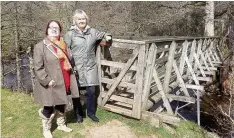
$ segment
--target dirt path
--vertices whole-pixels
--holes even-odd
[[[106,123],[107,124],[98,127],[94,127],[90,129],[87,133],[86,138],[158,138],[155,136],[151,136],[137,137],[130,129],[127,125],[123,123],[118,120],[113,120]]]

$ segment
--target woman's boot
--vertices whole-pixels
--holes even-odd
[[[71,132],[72,130],[72,129],[67,127],[66,124],[65,114],[61,112],[57,111],[57,121],[56,121],[58,126],[57,129],[60,130],[64,131],[65,132]]]
[[[42,120],[43,130],[43,134],[44,138],[53,138],[51,131],[52,130],[50,130],[52,125],[52,121],[55,115],[55,113],[52,113],[50,117],[50,118],[45,117],[42,113],[42,109],[43,111],[42,107],[38,112],[39,112],[39,116],[40,116]]]

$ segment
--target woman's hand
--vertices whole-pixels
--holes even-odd
[[[51,80],[48,85],[50,87],[54,87],[56,85],[54,80]]]

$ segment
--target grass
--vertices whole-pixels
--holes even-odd
[[[90,128],[103,125],[112,120],[115,119],[125,123],[128,127],[129,126],[133,133],[138,136],[147,136],[154,135],[160,138],[207,138],[206,132],[194,123],[185,121],[182,121],[178,128],[174,129],[176,133],[172,134],[166,129],[162,127],[157,128],[152,126],[148,122],[141,120],[140,121],[117,114],[100,109],[97,110],[97,115],[100,119],[100,123],[93,123],[90,119],[86,118],[82,124],[75,123],[74,117],[72,112],[67,112],[67,122],[69,127],[73,129],[72,133],[67,133],[56,130],[56,126],[52,126],[53,134],[55,138],[83,138],[87,132],[87,128]],[[1,107],[2,105],[1,118],[2,125],[1,127],[2,137],[32,138],[42,138],[42,127],[40,118],[38,115],[38,109],[42,107],[33,103],[33,99],[29,96],[23,93],[14,93],[7,89],[1,89]]]

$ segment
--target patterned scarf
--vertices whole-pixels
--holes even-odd
[[[60,60],[64,61],[63,68],[66,70],[70,70],[72,68],[70,63],[66,55],[65,56],[65,52],[67,55],[67,47],[62,37],[61,36],[59,40],[55,39],[50,39],[49,37],[49,40],[61,48],[62,49],[57,48],[57,55]]]

